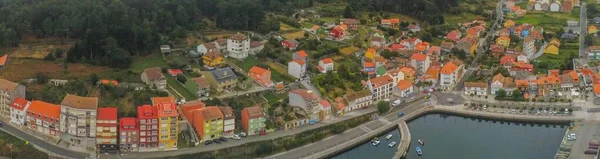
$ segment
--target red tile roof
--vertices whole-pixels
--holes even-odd
[[[303,58],[308,56],[308,55],[304,50],[300,50],[296,52],[297,56]]]
[[[16,97],[14,100],[14,101],[11,105],[12,109],[13,108],[21,111],[31,102],[25,99],[20,97]]]
[[[167,69],[167,71],[170,75],[174,76],[175,75],[183,74],[183,71],[180,69]]]
[[[158,117],[158,112],[157,107],[152,106],[148,105],[138,106],[138,118],[141,119],[157,119]]]
[[[97,113],[97,120],[117,120],[117,108],[98,108]]]
[[[320,105],[322,105],[324,107],[329,107],[332,105],[327,101],[322,99],[319,101]]]
[[[119,131],[128,130],[137,130],[138,125],[137,122],[137,118],[127,117],[123,118],[120,118],[119,120],[119,124],[120,128]]]
[[[248,71],[249,75],[250,73],[258,75],[262,75],[269,71],[269,70],[256,66],[254,66]]]
[[[292,60],[292,62],[298,63],[299,65],[303,65],[306,63],[302,60]]]
[[[411,82],[407,80],[399,80],[397,84],[397,87],[401,90],[405,90],[411,87],[412,86],[412,82]]]
[[[290,91],[290,93],[298,94],[299,95],[303,98],[307,100],[309,100],[318,99],[317,95],[316,95],[311,91],[304,89],[298,89]]]
[[[422,61],[426,60],[427,56],[428,55],[418,53],[416,54],[412,54],[411,59],[417,60],[418,61]]]
[[[333,59],[331,58],[326,58],[321,60],[324,62],[322,63],[326,64],[333,63]]]
[[[384,75],[382,76],[376,77],[369,80],[373,87],[376,88],[389,84],[393,82],[393,79],[388,75]]]
[[[504,56],[500,59],[500,64],[503,65],[510,61],[511,62],[515,62],[515,58],[514,56],[506,55]]]
[[[8,54],[6,55],[5,55],[1,57],[0,58],[0,66],[4,66],[5,65],[8,58]]]
[[[440,74],[451,74],[459,67],[454,64],[455,63],[450,62],[447,62],[441,69]]]
[[[32,101],[28,110],[28,112],[36,114],[44,117],[45,116],[49,117],[47,118],[52,118],[56,120],[58,120],[60,117],[61,106],[49,103],[48,103],[41,101],[35,100],[33,101]]]

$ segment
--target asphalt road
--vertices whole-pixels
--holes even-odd
[[[374,120],[364,124],[360,126],[346,131],[342,133],[308,145],[268,157],[265,158],[270,159],[294,159],[305,158],[309,157],[317,152],[333,147],[340,144],[344,144],[344,143],[360,136],[368,133],[386,124],[398,124],[396,123],[388,123],[389,121],[393,121],[399,119],[396,112],[404,112],[406,115],[417,110],[422,107],[424,103],[428,102],[430,100],[420,100],[415,103],[402,107],[385,116],[381,116],[378,120]]]
[[[600,138],[600,123],[591,121],[589,122],[585,122],[580,125],[581,126],[578,130],[574,130],[569,133],[575,133],[577,138],[571,150],[570,157],[570,158],[577,159],[582,159],[586,158],[587,154],[586,156],[582,151],[584,151],[588,149],[588,144],[591,140],[598,139],[599,136]]]
[[[586,7],[587,3],[585,2],[581,2],[580,19],[580,24],[581,30],[579,38],[579,48],[580,58],[585,59],[586,62],[588,59],[585,48],[585,35],[587,35],[587,18]]]
[[[40,139],[22,131],[22,130],[18,129],[7,123],[4,123],[0,130],[3,131],[7,132],[14,135],[18,135],[18,137],[23,139],[34,145],[58,155],[65,156],[73,158],[81,159],[88,158],[90,155],[86,153],[83,153],[70,150],[61,147],[47,142]]]

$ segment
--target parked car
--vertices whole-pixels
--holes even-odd
[[[266,131],[261,131],[260,134],[262,136],[266,135],[267,134]]]
[[[398,112],[398,117],[401,117],[405,114],[403,112]]]
[[[222,142],[218,139],[214,139],[213,142],[219,144]]]
[[[402,102],[402,101],[398,99],[396,100],[392,103],[392,106],[397,106],[401,104]]]
[[[242,137],[246,137],[247,135],[245,132],[241,132],[239,136]]]
[[[232,139],[236,140],[240,140],[242,138],[240,136],[236,134],[237,135],[234,135],[233,134]]]
[[[227,142],[227,138],[223,137],[220,137],[219,140],[223,142]]]
[[[213,143],[213,141],[211,140],[206,140],[208,141],[204,141],[204,145],[209,145]]]
[[[312,125],[317,123],[317,121],[315,120],[313,120],[309,122],[309,125]]]

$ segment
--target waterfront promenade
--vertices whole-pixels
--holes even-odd
[[[442,106],[438,105],[434,106],[421,106],[411,105],[385,116],[390,123],[382,125],[374,131],[367,131],[360,128],[356,128],[327,139],[313,143],[309,145],[269,157],[266,158],[271,159],[290,159],[305,158],[309,159],[318,158],[327,158],[343,152],[357,145],[361,144],[378,135],[385,133],[393,128],[397,128],[398,123],[410,121],[428,113],[444,113],[477,118],[482,118],[494,120],[519,121],[524,122],[562,123],[567,123],[573,120],[579,120],[572,116],[538,116],[498,113],[486,112],[464,109],[462,105],[448,106]],[[404,146],[400,143],[396,158],[401,158],[402,152],[406,152],[410,146]],[[397,112],[403,111],[406,115],[400,118],[397,118]],[[402,132],[402,136],[411,134],[404,131],[411,131],[409,130],[399,130]],[[391,116],[396,116],[396,118],[388,118]],[[363,134],[357,133],[358,132],[363,132]]]

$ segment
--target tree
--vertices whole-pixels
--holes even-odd
[[[377,107],[379,114],[382,114],[387,113],[390,109],[389,102],[380,101],[377,103]]]
[[[499,73],[506,77],[510,76],[510,75],[509,71],[505,68],[503,67],[499,67],[494,74],[498,74]]]
[[[384,50],[379,54],[383,57],[387,59],[391,59],[393,57],[398,57],[401,55],[397,53],[386,49],[387,50]]]
[[[500,99],[502,99],[506,97],[507,92],[503,89],[499,89],[497,93],[497,97]]]
[[[96,73],[94,73],[90,75],[89,80],[90,83],[95,84],[99,81],[100,78],[99,77]]]
[[[586,46],[590,46],[594,45],[594,39],[592,35],[590,34],[591,35],[587,35],[585,36],[585,40],[584,42]]]
[[[36,80],[38,84],[46,84],[48,82],[49,78],[47,75],[41,72],[37,72],[39,73],[36,73]]]
[[[354,16],[353,10],[351,6],[346,6],[346,8],[344,10],[344,15],[343,13],[344,18],[353,18]]]
[[[182,83],[185,83],[187,80],[186,76],[182,74],[180,74],[176,76],[177,80]]]
[[[515,101],[516,100],[523,98],[521,91],[519,89],[515,89],[512,93],[512,97]]]

